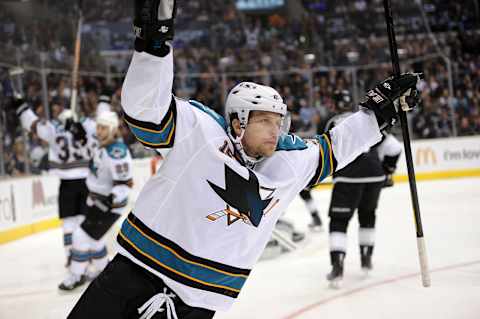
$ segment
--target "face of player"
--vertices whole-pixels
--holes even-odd
[[[262,157],[268,157],[272,156],[276,149],[278,140],[281,132],[282,120],[282,116],[276,113],[261,111],[251,111],[249,119],[242,141],[243,147],[247,155],[255,158]],[[241,134],[240,125],[239,121],[234,121],[233,123],[235,132],[237,136]]]
[[[96,127],[96,133],[98,141],[101,146],[104,146],[110,144],[114,139],[114,134],[111,134],[110,129],[109,127],[101,124],[97,124]]]

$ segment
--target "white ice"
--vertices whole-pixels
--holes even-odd
[[[418,189],[432,282],[431,288],[422,288],[419,270],[414,222],[407,183],[383,191],[377,213],[377,243],[374,255],[374,269],[367,278],[363,276],[359,264],[359,256],[356,237],[358,224],[354,218],[349,228],[349,247],[345,268],[345,278],[341,290],[329,289],[325,277],[329,269],[327,230],[318,234],[309,233],[299,250],[257,264],[236,303],[230,311],[216,314],[216,319],[257,318],[288,319],[332,318],[405,319],[480,319],[480,178],[463,179],[418,183]],[[55,229],[0,246],[0,319],[14,318],[31,319],[52,319],[65,318],[82,292],[59,294],[57,286],[66,274],[60,229]],[[310,218],[301,199],[296,199],[287,212],[288,218],[305,231]],[[328,221],[326,214],[330,198],[329,189],[313,192],[324,222]]]

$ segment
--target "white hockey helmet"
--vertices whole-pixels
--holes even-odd
[[[74,118],[74,114],[72,110],[70,109],[65,109],[58,115],[58,119],[62,125],[65,125],[67,121],[67,120],[71,119],[72,121]]]
[[[248,122],[250,111],[266,111],[280,114],[284,118],[287,113],[287,106],[284,102],[280,94],[276,90],[271,87],[261,85],[251,82],[242,82],[235,86],[229,93],[226,101],[225,110],[226,116],[230,125],[232,114],[237,114],[241,127],[245,129]]]
[[[97,125],[100,125],[105,126],[109,128],[110,136],[111,137],[113,137],[119,125],[119,120],[118,116],[115,112],[111,111],[104,111],[99,113],[96,117],[96,121]]]
[[[225,110],[226,116],[228,123],[228,134],[238,152],[247,166],[252,167],[257,163],[263,160],[263,157],[258,158],[254,158],[246,154],[242,142],[243,135],[248,124],[249,116],[251,111],[264,111],[276,113],[282,115],[282,132],[288,132],[290,123],[287,114],[287,107],[279,93],[273,88],[251,82],[242,82],[234,87],[229,93],[226,101]],[[236,114],[240,123],[241,131],[240,137],[233,133],[231,123],[233,114]]]

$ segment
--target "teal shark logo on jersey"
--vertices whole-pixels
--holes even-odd
[[[269,206],[273,199],[272,195],[275,190],[266,188],[260,186],[257,176],[250,169],[248,179],[244,178],[225,164],[225,190],[209,181],[207,181],[210,186],[220,198],[226,202],[226,209],[209,215],[207,218],[214,221],[221,217],[227,216],[228,226],[239,220],[241,220],[248,224],[258,227],[262,219],[266,212],[266,208]],[[259,190],[268,191],[269,193],[265,199],[263,199]],[[277,200],[274,205],[279,201]]]

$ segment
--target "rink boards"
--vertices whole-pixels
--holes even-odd
[[[60,226],[60,222],[57,217],[57,202],[59,179],[52,176],[44,175],[39,176],[20,178],[14,178],[0,181],[0,244],[14,240],[45,230]],[[412,143],[412,152],[417,180],[439,179],[480,176],[480,136],[468,137],[416,141]],[[134,186],[131,201],[134,201],[140,190],[151,175],[151,159],[146,159],[134,160]],[[407,181],[407,170],[403,153],[395,178],[396,181]]]

